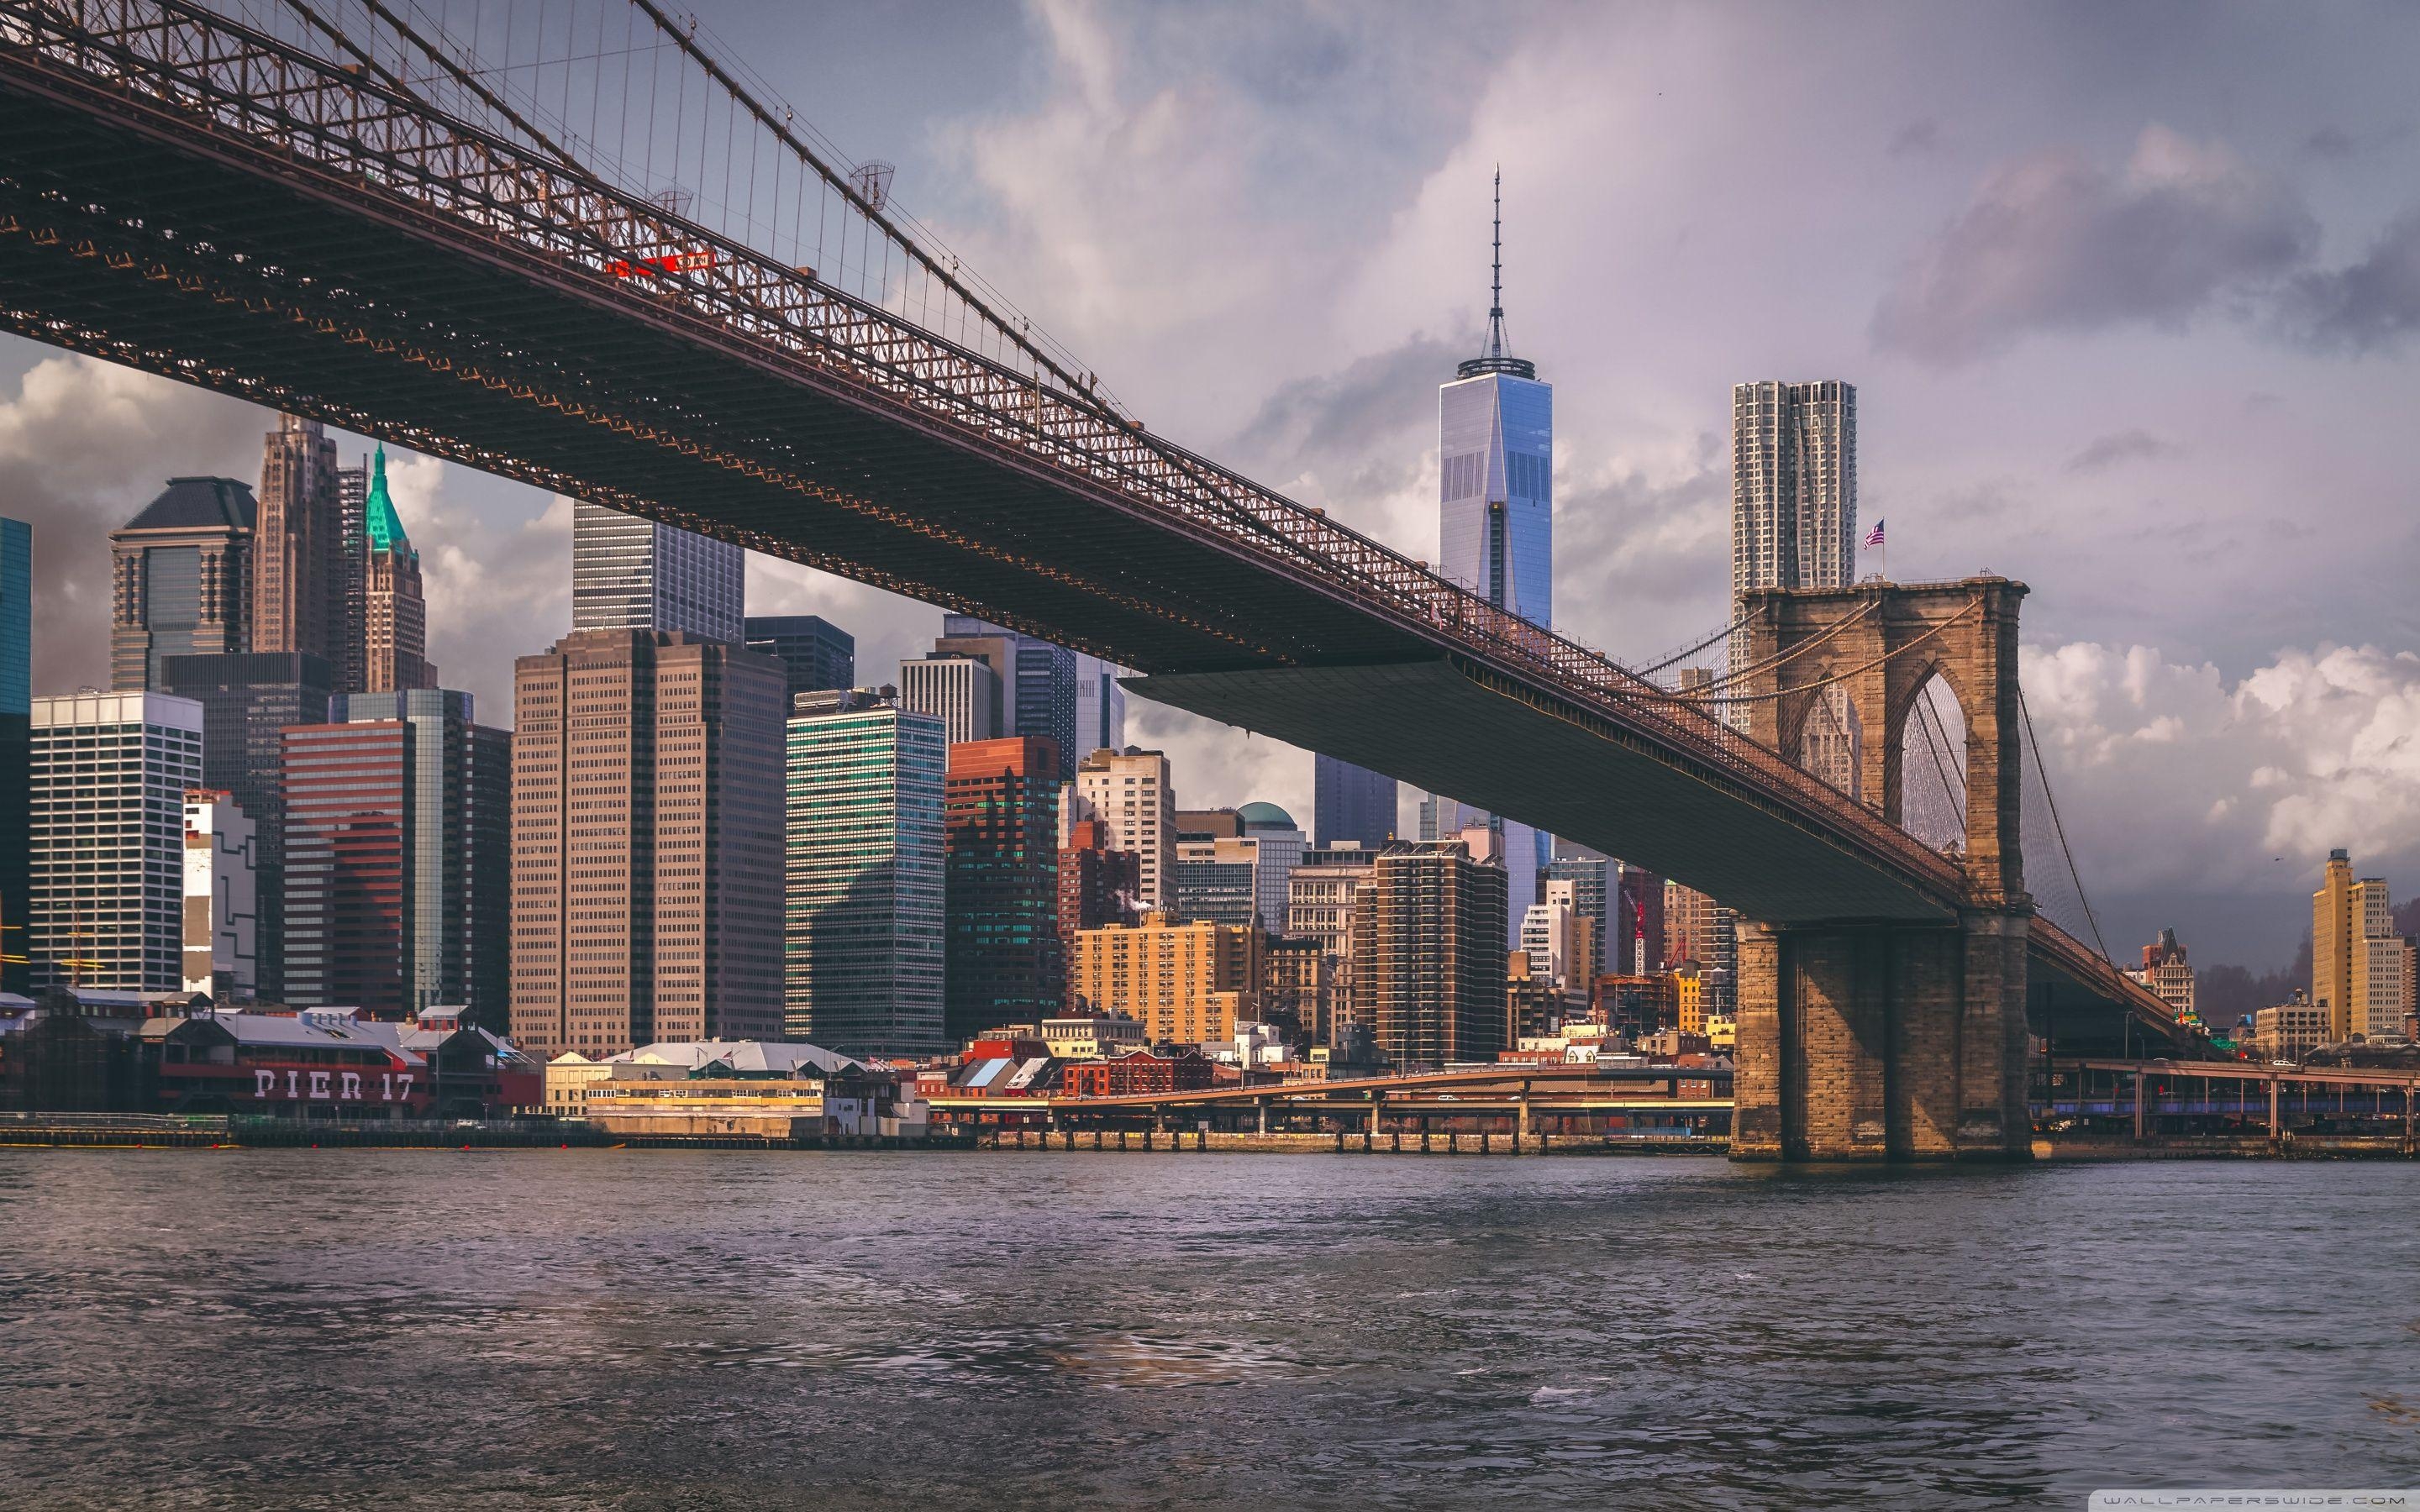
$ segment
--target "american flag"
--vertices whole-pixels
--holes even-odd
[[[1866,548],[1883,548],[1885,544],[1885,520],[1878,518],[1870,532],[1866,535],[1863,544]]]

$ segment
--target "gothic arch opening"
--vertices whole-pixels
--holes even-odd
[[[1835,684],[1815,692],[1804,720],[1796,760],[1802,769],[1818,777],[1853,799],[1862,799],[1862,721],[1847,687]]]
[[[1900,758],[1901,826],[1914,837],[1934,849],[1964,850],[1967,831],[1968,759],[1966,721],[1960,701],[1946,680],[1936,671],[1917,688],[1902,726]]]

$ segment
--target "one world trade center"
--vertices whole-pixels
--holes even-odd
[[[1439,390],[1440,569],[1446,578],[1542,627],[1552,625],[1552,387],[1537,378],[1533,363],[1508,354],[1501,295],[1499,171],[1491,303],[1485,350],[1459,363],[1456,378]],[[1437,795],[1422,805],[1423,839],[1450,839],[1467,827],[1492,830],[1507,872],[1512,941],[1517,946],[1523,914],[1536,897],[1536,879],[1550,840],[1523,824],[1485,813]]]

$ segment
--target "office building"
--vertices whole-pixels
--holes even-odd
[[[238,652],[247,649],[254,586],[254,557],[256,507],[251,487],[233,479],[179,476],[110,537],[113,560],[111,658],[113,689],[123,692],[160,690],[162,658],[181,655]]]
[[[28,922],[25,944],[31,987],[62,986],[150,995],[178,993],[183,983],[183,802],[185,791],[203,785],[203,710],[191,700],[149,692],[87,693],[31,699]]]
[[[0,517],[0,991],[23,994],[30,984],[26,962],[30,841],[29,812],[31,728],[32,532],[28,523]]]
[[[350,1006],[373,1020],[398,1021],[420,1005],[408,992],[407,840],[408,734],[398,722],[297,726],[285,732],[283,787],[287,805],[285,900],[286,1001],[297,1007]]]
[[[1551,385],[1537,380],[1533,363],[1508,354],[1501,295],[1500,176],[1495,270],[1486,345],[1481,355],[1459,363],[1456,378],[1439,390],[1440,573],[1505,611],[1542,626],[1552,627],[1553,396]],[[1450,841],[1472,827],[1484,826],[1497,835],[1494,850],[1507,877],[1511,906],[1507,931],[1517,931],[1550,850],[1551,839],[1520,823],[1432,793],[1423,803],[1421,841]]]
[[[1652,963],[1649,969],[1669,969],[1693,960],[1706,965],[1714,964],[1718,907],[1711,897],[1668,878],[1663,883],[1662,939],[1659,957]]]
[[[1619,864],[1614,880],[1616,891],[1613,950],[1602,963],[1603,970],[1643,976],[1664,968],[1666,879],[1637,866]]]
[[[744,621],[747,649],[777,657],[786,668],[788,695],[793,697],[801,692],[842,690],[855,687],[854,638],[848,633],[814,615],[751,616]]]
[[[744,548],[682,529],[582,501],[574,506],[573,571],[573,630],[646,630],[737,644],[745,641]]]
[[[1264,941],[1260,1012],[1264,1023],[1277,1026],[1296,1045],[1330,1044],[1342,989],[1340,964],[1325,951],[1319,940],[1306,936],[1268,936]]]
[[[1572,904],[1590,938],[1590,959],[1600,964],[1607,960],[1614,935],[1607,926],[1616,891],[1614,877],[1619,863],[1573,841],[1558,839],[1540,876],[1541,895],[1545,895],[1559,881],[1572,884]]]
[[[1002,682],[989,663],[980,658],[957,653],[936,652],[923,658],[902,662],[898,702],[908,712],[931,716],[940,720],[949,745],[1001,738]]]
[[[1325,848],[1349,840],[1374,851],[1395,838],[1399,787],[1395,779],[1320,753],[1314,756],[1314,807],[1313,843]]]
[[[2388,889],[2383,878],[2353,878],[2346,849],[2332,850],[2320,888],[2314,893],[2312,1006],[2325,1015],[2330,1042],[2341,1042],[2356,1035],[2371,1040],[2400,1040],[2403,1036],[2405,950],[2394,928]]]
[[[1735,385],[1731,569],[1734,602],[1750,590],[1764,588],[1841,589],[1855,581],[1857,539],[1856,393],[1854,386],[1835,379],[1807,382],[1757,381]],[[1828,689],[1808,717],[1798,760],[1801,765],[1846,794],[1857,795],[1861,735],[1845,688]],[[1730,664],[1735,671],[1745,664],[1743,631],[1732,645]]]
[[[1353,987],[1356,1018],[1369,1026],[1379,1048],[1401,1068],[1434,1068],[1455,1062],[1492,1060],[1506,1046],[1507,896],[1504,869],[1475,857],[1465,841],[1392,843],[1377,856],[1354,929]]]
[[[410,543],[389,496],[382,446],[375,454],[365,504],[359,598],[349,606],[348,620],[358,620],[360,651],[350,656],[359,668],[358,681],[347,685],[349,691],[379,693],[436,688],[436,669],[427,660],[427,615],[417,552]],[[348,581],[356,576],[348,564]]]
[[[1140,867],[1137,856],[1112,847],[1106,825],[1094,819],[1076,822],[1060,841],[1057,857],[1057,924],[1062,939],[1062,963],[1073,960],[1075,933],[1111,924],[1133,924],[1139,919]]]
[[[1174,917],[1182,920],[1217,922],[1240,927],[1258,927],[1260,918],[1260,850],[1257,841],[1238,837],[1210,836],[1181,830],[1176,849]]]
[[[2195,975],[2186,949],[2180,943],[2173,928],[2163,929],[2157,940],[2142,949],[2142,964],[2134,975],[2186,1022],[2198,1023]]]
[[[266,435],[253,548],[253,599],[249,642],[206,649],[305,653],[321,658],[339,675],[347,666],[359,622],[346,594],[353,578],[348,560],[335,447],[318,422],[282,414],[277,429]]]
[[[372,462],[365,455],[357,466],[338,469],[335,486],[342,574],[341,598],[347,609],[339,647],[340,658],[334,666],[335,691],[360,690],[366,687],[366,605],[369,582],[368,512]]]
[[[254,826],[228,792],[196,787],[185,792],[182,885],[182,992],[208,995],[215,1005],[252,999],[257,990],[257,876],[255,863]]]
[[[1190,1045],[1232,1039],[1236,1022],[1257,1020],[1263,974],[1261,932],[1257,928],[1202,921],[1185,922],[1153,910],[1133,927],[1114,925],[1079,932],[1070,982],[1071,995],[1083,1011],[1126,1015],[1140,1021],[1151,1042]]]
[[[544,654],[518,659],[513,748],[512,1040],[531,1055],[611,1053],[658,1040],[778,1040],[783,1024],[783,694],[785,677],[779,662],[688,631],[575,630]]]
[[[1111,848],[1138,856],[1140,904],[1145,910],[1171,910],[1174,905],[1176,809],[1170,764],[1164,752],[1128,748],[1122,751],[1105,748],[1089,753],[1078,764],[1074,782],[1062,803],[1063,838],[1073,823],[1094,818],[1105,826]]]
[[[287,995],[284,969],[285,817],[283,733],[289,726],[325,723],[329,716],[334,672],[324,658],[290,650],[165,657],[161,673],[164,691],[200,703],[204,722],[203,785],[228,792],[255,827],[254,855],[257,889],[256,993],[263,1002],[285,1002]]]
[[[1118,681],[1118,667],[1079,651],[1075,656],[1077,741],[1063,753],[1063,759],[1072,763],[1088,751],[1125,748],[1125,692]]]
[[[1254,916],[1261,928],[1272,933],[1283,933],[1288,927],[1289,878],[1306,852],[1305,836],[1285,810],[1264,801],[1245,804],[1238,813],[1245,840],[1253,845],[1255,854]]]
[[[297,1005],[355,1005],[375,1016],[394,1016],[442,1004],[463,1006],[471,1022],[500,1031],[509,1023],[510,835],[510,733],[475,724],[469,693],[422,689],[343,695],[332,702],[332,724],[287,730],[288,996]]]
[[[1524,1041],[1557,1034],[1561,1025],[1568,1003],[1561,988],[1548,977],[1530,950],[1524,949],[1508,952],[1505,1001],[1507,1048],[1520,1049]]]
[[[1033,735],[950,746],[944,808],[946,886],[945,1036],[954,1045],[1001,1024],[1036,1022],[1058,1014],[1063,1005],[1065,968],[1057,919],[1057,749],[1049,740]]]
[[[785,1021],[788,1036],[856,1057],[923,1057],[946,1051],[946,851],[944,815],[949,745],[941,719],[903,707],[897,699],[863,689],[799,695],[788,726]]]
[[[936,641],[935,654],[970,656],[986,663],[1000,680],[999,734],[1049,738],[1061,755],[1060,781],[1071,779],[1080,752],[1101,747],[1098,730],[1086,730],[1081,717],[1081,659],[1077,653],[1047,640],[1015,632],[970,615],[945,615],[942,636]]]
[[[1325,954],[1348,970],[1357,888],[1369,879],[1381,847],[1366,847],[1355,841],[1306,849],[1288,878],[1285,935],[1315,939]]]
[[[2316,1004],[2301,990],[2296,988],[2288,1003],[2259,1009],[2253,1016],[2252,1050],[2262,1058],[2298,1061],[2324,1044],[2338,1042],[2340,1037],[2334,1035],[2330,1011]]]

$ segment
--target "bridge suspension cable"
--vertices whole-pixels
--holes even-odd
[[[1885,664],[1914,650],[1980,609],[1982,602],[1978,599],[1930,626],[1923,633],[1860,664],[1830,675],[1763,693],[1725,695],[1703,699],[1692,698],[1692,689],[1663,695],[1668,698],[1683,702],[1755,703],[1770,702],[1837,685]],[[1854,616],[1827,628],[1821,637],[1809,638],[1808,644],[1837,632],[1854,621]],[[1758,665],[1765,667],[1778,664],[1784,658],[1776,656]]]

